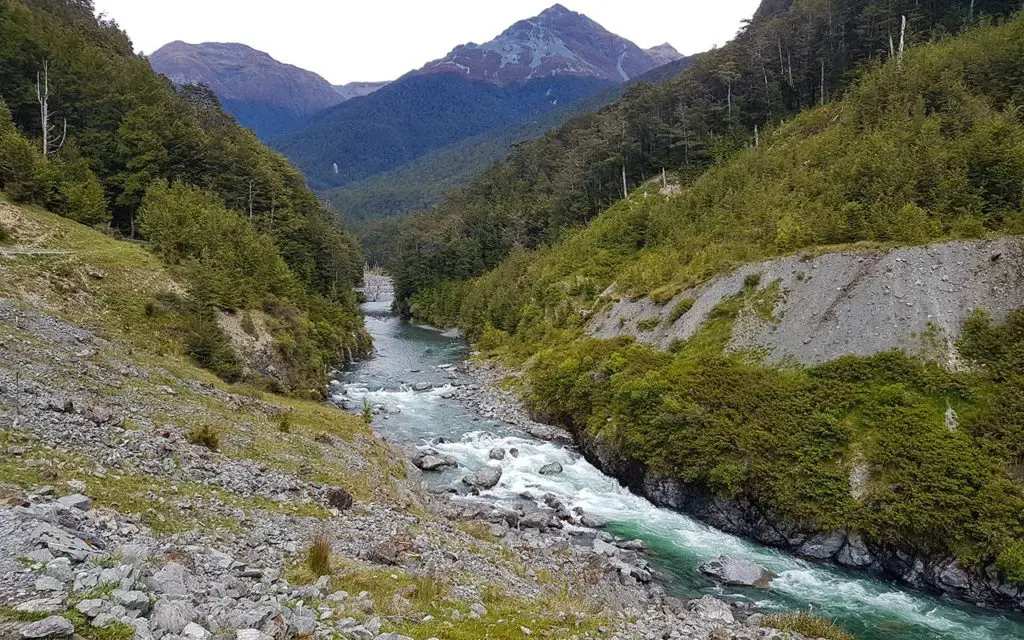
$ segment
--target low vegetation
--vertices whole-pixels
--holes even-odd
[[[809,638],[819,638],[827,640],[855,640],[854,636],[843,631],[830,621],[826,619],[808,612],[800,612],[766,616],[762,622],[762,626],[777,629],[782,631],[799,633]]]

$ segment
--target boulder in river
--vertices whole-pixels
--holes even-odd
[[[495,447],[489,450],[489,458],[495,460],[503,460],[507,454],[504,449],[499,447]]]
[[[411,460],[416,467],[425,471],[433,471],[442,470],[447,467],[459,467],[455,458],[451,456],[445,456],[432,449],[416,452]]]
[[[724,555],[706,562],[699,567],[700,572],[716,579],[726,585],[749,586],[760,588],[767,588],[774,577],[769,571],[752,562]]]
[[[562,465],[557,462],[554,462],[543,465],[538,472],[542,475],[556,475],[562,473],[563,469]]]
[[[500,467],[494,466],[488,466],[476,472],[468,475],[463,478],[462,482],[468,486],[480,489],[490,489],[497,485],[502,475],[502,471]]]

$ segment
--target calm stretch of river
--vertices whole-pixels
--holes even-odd
[[[610,522],[609,529],[622,536],[643,538],[651,547],[649,561],[670,578],[664,586],[670,594],[685,598],[710,593],[728,600],[746,600],[766,609],[808,609],[834,620],[861,640],[999,640],[1024,639],[1024,618],[959,605],[903,588],[891,582],[821,564],[809,562],[710,528],[680,513],[657,507],[628,491],[571,451],[512,432],[508,426],[480,420],[473,411],[450,396],[444,385],[450,381],[444,366],[461,362],[469,352],[464,341],[427,328],[413,326],[391,315],[388,300],[364,304],[367,327],[375,340],[376,356],[349,369],[344,380],[347,395],[400,410],[386,419],[378,418],[374,427],[390,440],[421,444],[441,435],[452,442],[434,447],[457,458],[462,468],[445,476],[452,481],[487,464],[502,464],[502,483],[483,495],[511,504],[520,492],[529,490],[535,495],[551,492],[570,508],[577,506]],[[745,558],[762,565],[778,575],[768,590],[717,588],[701,578],[695,569],[702,561],[724,554]],[[499,463],[488,460],[488,451],[495,446],[520,449],[519,458],[508,457]],[[537,471],[543,463],[560,461],[565,471],[557,476],[540,476]],[[412,384],[425,381],[439,386],[429,391],[413,392]]]

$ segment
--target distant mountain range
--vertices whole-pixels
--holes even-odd
[[[585,16],[557,4],[533,18],[517,22],[489,43],[459,45],[448,55],[406,75],[364,99],[340,104],[318,114],[300,131],[272,142],[275,147],[286,155],[304,172],[312,187],[319,189],[335,188],[400,167],[432,151],[490,131],[496,131],[525,120],[531,120],[622,83],[656,67],[668,57],[682,57],[660,46],[652,55]]]
[[[556,4],[537,16],[517,22],[488,43],[458,45],[448,55],[389,83],[354,83],[336,88],[317,74],[274,60],[271,56],[243,45],[170,43],[150,56],[153,67],[177,83],[207,83],[229,112],[288,157],[303,171],[312,187],[321,190],[334,189],[396,170],[437,150],[493,132],[501,142],[485,145],[486,153],[472,153],[474,170],[500,158],[511,143],[511,130],[534,136],[542,132],[539,124],[548,121],[547,112],[561,112],[578,101],[601,94],[665,64],[679,61],[683,57],[668,43],[646,50],[611,32],[584,15]],[[368,203],[367,216],[400,212],[391,202]],[[409,194],[404,203],[434,202],[437,196],[433,188],[430,194]],[[439,156],[430,174],[444,173],[443,158],[467,157],[462,152]],[[468,174],[453,166],[461,184]]]
[[[267,140],[293,131],[312,115],[352,98],[366,95],[384,86],[387,82],[359,82],[335,86],[313,72],[279,62],[269,55],[245,45],[234,43],[213,43],[193,44],[177,41],[166,45],[150,55],[150,62],[154,69],[178,84],[201,83],[210,87],[228,110],[245,126],[255,131],[262,139]]]

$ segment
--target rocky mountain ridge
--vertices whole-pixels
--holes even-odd
[[[208,43],[192,44],[175,40],[149,55],[149,60],[154,69],[178,85],[199,83],[207,85],[217,95],[228,111],[237,117],[242,124],[254,130],[262,139],[269,139],[293,129],[311,115],[352,98],[366,95],[384,86],[387,82],[356,82],[335,86],[316,73],[277,60],[266,53],[240,43]]]

